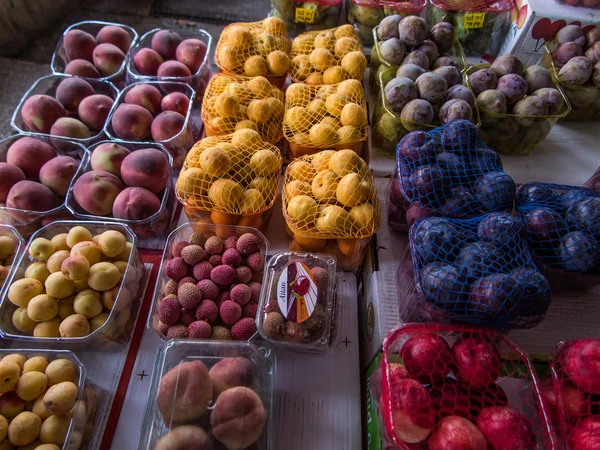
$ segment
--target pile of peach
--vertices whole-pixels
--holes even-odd
[[[0,362],[0,376],[2,380],[0,384],[0,448],[5,449],[21,448],[49,450],[60,450],[68,438],[69,449],[78,450],[83,440],[82,432],[89,416],[95,412],[97,401],[97,395],[90,389],[87,401],[80,399],[78,384],[80,374],[77,366],[70,359],[60,358],[49,361],[45,356],[36,356],[28,358],[24,355],[15,353],[4,356]],[[69,433],[73,421],[73,430]]]
[[[11,267],[10,267],[14,260],[17,246],[17,243],[12,237],[0,235],[0,289],[1,289],[9,274]]]
[[[224,240],[217,236],[193,233],[188,240],[175,242],[171,249],[171,259],[163,262],[168,282],[160,288],[156,314],[153,318],[153,326],[160,333],[170,339],[183,338],[230,340],[247,340],[255,334],[256,330],[255,322],[261,291],[265,257],[260,251],[258,238],[249,232],[237,238],[233,236]]]
[[[6,155],[6,162],[0,163],[0,202],[10,208],[31,211],[49,211],[59,206],[64,200],[72,179],[81,162],[69,156],[58,156],[54,148],[49,144],[41,140],[30,137],[22,137],[14,142],[8,149]],[[17,220],[23,215],[15,211],[9,211]]]
[[[244,357],[223,358],[209,369],[199,360],[181,362],[165,374],[160,381],[157,402],[157,406],[164,423],[171,430],[159,439],[153,450],[185,449],[208,450],[215,448],[240,449],[260,447],[257,443],[267,422],[267,411],[260,397],[253,388],[256,383],[252,363]]]
[[[50,240],[43,238],[36,238],[29,244],[28,253],[32,261],[26,269],[23,277],[13,282],[9,288],[7,296],[8,300],[19,308],[14,311],[12,318],[13,326],[22,333],[31,334],[36,337],[52,337],[75,338],[87,336],[104,325],[118,297],[123,276],[127,269],[129,257],[132,247],[121,232],[112,229],[94,237],[86,227],[75,226],[67,233],[58,234]]]
[[[106,120],[114,102],[112,98],[103,94],[98,94],[89,82],[79,78],[63,78],[56,89],[55,98],[49,95],[39,94],[29,97],[23,104],[21,111],[21,116],[24,123],[30,131],[77,139],[87,139],[99,133],[104,127]]]
[[[85,173],[76,180],[73,186],[73,197],[77,204],[90,214],[98,216],[106,216],[111,214],[116,218],[127,220],[143,220],[152,216],[160,211],[163,194],[169,182],[170,171],[169,160],[164,152],[155,148],[147,148],[131,151],[116,143],[107,143],[99,144],[93,151],[91,157],[91,171]]]
[[[132,41],[132,36],[123,27],[108,25],[99,30],[96,37],[80,29],[73,29],[64,34],[63,44],[68,64],[63,72],[70,75],[90,78],[96,78],[107,77],[119,72]]]

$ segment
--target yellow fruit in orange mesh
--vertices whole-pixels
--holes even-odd
[[[334,33],[328,30],[327,30],[320,33],[315,37],[314,42],[314,49],[321,48],[326,49],[330,51],[333,51],[336,41]]]
[[[315,40],[314,36],[306,34],[302,34],[304,35],[300,35],[293,40],[291,48],[293,54],[300,55],[300,54],[305,55],[309,55],[313,49]]]
[[[210,216],[211,221],[215,224],[226,225],[235,225],[238,223],[240,216],[237,214],[230,214],[217,211],[211,211]]]
[[[350,79],[344,81],[339,84],[335,90],[337,94],[343,95],[355,102],[360,99],[364,98],[364,90],[361,82],[355,79]]]
[[[239,116],[240,112],[240,106],[238,100],[232,95],[226,92],[224,92],[215,98],[215,107],[216,112],[219,116],[227,118]]]
[[[284,95],[282,91],[280,89],[276,88],[272,88],[269,94],[269,96],[276,98],[282,102],[284,101]]]
[[[353,26],[349,24],[345,24],[335,29],[334,34],[336,39],[339,39],[345,36],[355,38],[357,37],[356,33]]]
[[[234,132],[231,137],[231,144],[243,151],[254,150],[258,149],[264,143],[259,133],[253,130],[249,129],[242,129]]]
[[[293,198],[288,202],[287,209],[287,215],[296,226],[303,227],[310,227],[314,222],[318,213],[318,207],[316,201],[308,195],[300,195]]]
[[[311,100],[312,94],[311,88],[301,83],[295,83],[288,86],[288,87],[285,93],[286,104],[288,108],[292,106],[304,106]]]
[[[326,85],[320,87],[315,95],[315,98],[318,99],[326,100],[329,95],[336,93],[336,86]]]
[[[232,120],[236,120],[229,118],[225,118],[219,116],[209,119],[208,124],[211,129],[220,134],[228,134],[232,132],[234,127],[233,128]]]
[[[328,169],[329,159],[330,161],[331,156],[337,152],[333,150],[323,150],[323,151],[316,153],[313,157],[311,161],[312,166],[314,167],[317,172],[320,172]]]
[[[332,65],[334,59],[333,55],[330,51],[325,48],[315,48],[310,54],[309,59],[312,65],[316,70],[323,71]]]
[[[278,43],[276,39],[271,33],[263,32],[257,36],[254,42],[255,47],[262,56],[266,56],[273,51],[277,50]]]
[[[255,189],[248,189],[243,192],[242,196],[242,200],[240,204],[239,209],[240,213],[255,213],[265,208],[265,200],[263,196],[259,190]]]
[[[320,232],[335,234],[342,234],[347,233],[350,229],[351,224],[348,216],[348,212],[341,207],[336,205],[329,205],[322,210],[319,214],[319,216],[316,221],[316,226]]]
[[[241,66],[244,62],[244,59],[238,48],[230,45],[225,45],[220,48],[218,57],[220,65],[224,68],[228,70],[234,70]]]
[[[283,102],[277,98],[273,97],[269,97],[264,100],[268,106],[271,113],[271,118],[280,118],[283,116],[285,108]]]
[[[335,56],[339,59],[343,58],[347,54],[353,51],[362,51],[362,46],[359,40],[351,37],[342,37],[336,40],[334,50]]]
[[[235,125],[235,131],[243,129],[251,129],[257,132],[259,131],[259,129],[258,125],[254,122],[250,120],[242,120]]]
[[[246,59],[244,63],[244,74],[249,77],[264,76],[268,75],[269,68],[266,60],[263,56],[259,55],[253,55]]]
[[[342,126],[340,121],[339,120],[335,118],[330,116],[327,116],[322,119],[320,123],[325,125],[329,125],[330,126],[336,130],[340,128]]]
[[[218,145],[222,138],[217,136],[207,136],[196,143],[192,148],[192,150],[188,154],[188,158],[190,157],[190,153],[191,155],[197,148],[201,150],[204,149]]]
[[[226,39],[228,43],[236,47],[247,47],[252,40],[252,35],[249,29],[241,25],[232,25],[226,32]]]
[[[182,196],[205,197],[211,184],[212,177],[208,175],[200,168],[189,168],[181,171],[177,180],[176,189]]]
[[[272,143],[276,143],[281,140],[282,134],[281,124],[276,120],[272,120],[267,123],[261,126],[260,132],[263,137],[263,139],[267,141]]]
[[[312,66],[309,59],[308,55],[297,55],[292,59],[290,68],[292,76],[301,81],[305,80],[310,74],[312,70]]]
[[[288,200],[298,195],[311,195],[312,193],[311,186],[307,182],[298,180],[293,180],[285,186],[285,192]]]
[[[364,203],[356,206],[351,209],[349,213],[349,218],[353,222],[355,229],[368,232],[373,231],[374,222],[374,218],[375,214],[373,206],[369,203]]]
[[[343,205],[349,207],[353,207],[367,200],[370,194],[370,184],[357,173],[349,173],[340,179],[339,183],[336,190],[336,196],[338,201]]]
[[[308,134],[309,133],[299,132],[298,132],[293,135],[292,140],[294,142],[297,144],[304,146],[309,146],[311,145],[310,138]]]
[[[348,73],[340,66],[331,66],[323,72],[323,82],[326,84],[336,84],[345,80],[348,78]]]
[[[254,170],[255,174],[259,176],[270,175],[278,172],[281,167],[280,162],[276,155],[272,150],[267,149],[263,149],[258,151],[253,154],[250,160],[250,167]]]
[[[335,117],[340,117],[343,107],[351,100],[347,96],[340,94],[336,93],[328,96],[325,101],[328,113]]]
[[[356,103],[347,103],[343,108],[341,113],[340,118],[342,125],[347,126],[353,126],[359,128],[363,127],[367,123],[366,110],[361,106]]]
[[[313,72],[305,79],[305,83],[308,85],[318,85],[323,84],[323,77],[321,73],[319,72]]]
[[[325,170],[317,173],[311,184],[312,193],[317,200],[322,203],[336,203],[336,192],[340,179],[335,173],[329,170]]]
[[[267,79],[263,76],[259,76],[252,79],[247,82],[247,86],[257,99],[263,99],[269,96],[270,93],[273,88]]]
[[[317,147],[330,147],[336,143],[338,138],[336,131],[336,129],[329,125],[321,123],[311,126],[309,134],[310,140],[313,145]]]
[[[294,239],[296,242],[303,250],[311,252],[317,252],[323,250],[327,244],[327,239],[307,238],[296,235],[295,234]]]
[[[262,100],[252,100],[248,106],[248,118],[254,122],[258,124],[263,124],[269,120],[271,115],[271,111],[266,101]]]
[[[317,120],[321,120],[325,115],[327,113],[326,106],[324,101],[320,99],[316,99],[309,102],[306,106],[307,111]]]
[[[290,60],[288,55],[282,51],[278,50],[268,53],[267,59],[267,63],[269,68],[271,72],[274,76],[281,76],[285,75],[290,67]]]
[[[247,186],[254,178],[255,174],[253,170],[249,165],[246,159],[244,161],[239,161],[234,165],[229,173],[234,181],[236,181],[243,186]]]
[[[202,169],[209,175],[216,177],[220,177],[227,173],[232,168],[232,162],[229,154],[227,150],[220,147],[210,147],[202,152],[200,156],[200,164]]]
[[[281,19],[277,17],[269,17],[263,20],[263,26],[265,31],[272,34],[281,36],[286,34],[286,27],[285,22]]]
[[[253,96],[251,92],[244,83],[232,82],[225,88],[225,92],[231,95],[241,104],[247,104],[251,101]]]
[[[292,132],[306,131],[310,128],[311,122],[311,116],[307,109],[301,106],[295,106],[288,109],[285,113],[283,122],[287,125]]]
[[[271,178],[265,177],[257,177],[251,181],[248,188],[257,189],[262,193],[264,198],[270,198],[278,187],[278,181]]]
[[[231,212],[235,211],[242,199],[243,188],[236,182],[226,179],[220,179],[213,182],[209,190],[208,196],[213,203],[217,206]]]
[[[363,136],[361,135],[361,131],[357,128],[353,126],[343,126],[339,128],[338,127],[337,132],[340,145],[341,144],[354,143],[363,140]]]
[[[355,51],[348,53],[342,58],[341,62],[341,66],[348,72],[349,76],[358,80],[362,80],[365,71],[367,66],[367,60],[364,54],[360,51]]]
[[[345,149],[336,152],[329,160],[329,169],[331,170],[341,177],[353,172],[359,173],[363,173],[363,171],[366,167],[366,163],[360,158],[357,153],[351,150]]]
[[[225,76],[215,76],[210,80],[210,84],[212,88],[214,93],[220,93],[224,91],[230,83],[231,82],[230,78],[229,78]],[[206,100],[203,102],[203,106],[207,103]]]
[[[222,142],[215,146],[217,146],[227,151],[229,155],[233,163],[233,161],[235,157],[238,152],[238,150],[235,146],[228,142]]]
[[[297,159],[290,164],[287,169],[287,173],[292,179],[306,182],[311,183],[315,176],[316,172],[314,168],[311,164],[306,161],[300,160]]]

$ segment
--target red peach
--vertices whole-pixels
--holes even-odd
[[[114,103],[113,99],[105,95],[99,94],[95,94],[83,99],[79,105],[78,112],[80,119],[89,127],[95,130],[101,130],[104,126],[111,109]]]
[[[96,39],[90,34],[82,30],[72,29],[65,34],[63,42],[66,54],[67,60],[70,61],[77,59],[83,59],[91,62],[93,57],[93,51],[96,45]]]
[[[137,105],[121,104],[117,108],[112,117],[111,124],[116,135],[123,139],[137,141],[145,140],[150,134],[150,127],[153,120],[152,116],[147,109]]]
[[[94,79],[101,78],[101,75],[92,63],[86,60],[80,59],[75,59],[67,64],[64,71],[65,73],[70,75]]]
[[[25,180],[16,183],[10,190],[7,197],[6,205],[11,208],[33,211],[48,211],[54,209],[58,204],[58,200],[52,191],[44,185],[31,181]]]
[[[124,158],[121,167],[121,175],[124,182],[130,186],[145,188],[156,194],[164,190],[168,182],[170,174],[170,170],[167,157],[160,150],[153,148],[139,149],[131,153]]]
[[[135,68],[139,74],[143,75],[152,76],[156,76],[158,71],[159,67],[164,61],[161,55],[157,52],[149,48],[141,48],[135,55],[133,59],[133,63]]]
[[[2,162],[0,165],[0,203],[5,203],[9,192],[13,185],[20,181],[26,180],[26,178],[22,170],[18,167],[14,165],[7,163]]]
[[[133,104],[141,106],[147,109],[153,115],[160,113],[161,109],[162,94],[160,92],[155,86],[148,84],[137,84],[129,89],[125,95],[125,102],[128,104]]]
[[[173,111],[178,113],[185,117],[187,114],[189,106],[189,98],[184,94],[180,92],[173,92],[162,98],[161,104],[161,111]]]
[[[152,138],[157,142],[166,141],[181,133],[185,124],[185,116],[182,115],[173,111],[166,111],[159,114],[152,122],[151,129]],[[184,133],[176,139],[172,144],[176,146],[184,145],[188,137],[188,133]]]
[[[94,94],[94,88],[86,81],[79,78],[67,78],[61,81],[56,90],[56,99],[64,106],[67,111],[76,112],[80,103],[84,98]]]
[[[166,78],[187,77],[191,77],[192,74],[188,68],[184,64],[177,61],[165,61],[160,65],[158,69],[157,74],[159,78]]]
[[[500,354],[497,346],[480,338],[473,337],[460,339],[453,345],[454,359],[456,370],[455,374],[460,383],[469,388],[481,389],[495,382],[499,376],[501,367]]]
[[[160,210],[161,203],[157,196],[148,190],[140,187],[128,187],[118,194],[113,204],[112,211],[114,217],[127,220],[142,220],[152,216]]]
[[[121,67],[126,54],[113,44],[104,43],[106,44],[100,44],[95,47],[93,53],[93,60],[94,64],[101,74],[106,77],[118,73]]]
[[[87,139],[91,137],[91,133],[88,127],[82,121],[69,117],[62,117],[55,122],[51,128],[50,133],[51,135],[71,138],[76,139]]]
[[[100,29],[97,34],[96,37],[97,42],[101,44],[108,43],[113,45],[119,48],[123,53],[127,53],[130,47],[132,40],[132,36],[124,28],[117,26],[108,25]]]
[[[130,154],[129,150],[122,146],[111,142],[108,142],[101,144],[94,149],[91,156],[90,163],[93,170],[100,170],[108,172],[119,177],[121,176],[121,165],[126,156]]]
[[[73,187],[73,195],[76,202],[85,210],[90,214],[103,216],[111,213],[114,201],[122,188],[122,183],[120,179],[114,175],[107,172],[94,170],[85,173],[77,179]]]
[[[419,333],[410,338],[404,345],[401,351],[401,356],[405,366],[411,376],[424,383],[429,383],[443,380],[453,367],[453,356],[450,348],[445,339],[438,335],[431,333]]]
[[[161,30],[153,35],[151,43],[152,49],[159,53],[165,60],[175,59],[177,46],[183,41],[180,35],[174,31],[168,30]]]
[[[53,124],[60,118],[66,116],[66,111],[59,101],[48,95],[33,95],[24,102],[21,112],[22,119],[30,131],[48,134]]]
[[[80,163],[70,156],[59,156],[52,159],[43,165],[39,172],[40,182],[49,188],[58,196],[62,197],[66,196],[69,187],[72,179],[76,172]]]
[[[54,149],[47,143],[31,137],[24,137],[14,142],[8,149],[6,157],[6,162],[20,168],[29,180],[38,180],[41,167],[47,162],[56,157]]]
[[[207,47],[205,43],[198,39],[186,39],[177,46],[176,53],[176,59],[188,67],[192,74],[195,74],[199,69],[204,61],[207,51]]]

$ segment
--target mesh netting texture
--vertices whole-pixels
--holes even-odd
[[[436,7],[454,11],[475,12],[473,11],[482,12],[493,12],[510,11],[513,6],[511,0],[463,0],[459,2],[452,0],[431,0],[431,4]]]
[[[382,376],[382,394],[378,402],[385,428],[397,448],[442,449],[540,449],[553,448],[551,430],[539,392],[539,382],[529,357],[515,343],[490,330],[460,326],[448,326],[432,324],[407,324],[392,331],[386,338],[383,345]]]
[[[230,75],[221,73],[214,76],[209,83],[205,95],[201,115],[208,136],[230,134],[237,130],[247,128],[259,132],[262,138],[268,142],[277,143],[282,139],[282,122],[284,111],[283,92],[271,84],[265,77],[259,76],[252,78]]]
[[[525,223],[533,254],[540,263],[547,268],[571,273],[600,274],[600,193],[592,190],[571,186],[541,183],[531,183],[522,186],[517,190],[516,210]]]
[[[396,150],[398,184],[401,192],[410,203],[433,211],[438,215],[464,218],[471,217],[487,212],[512,209],[515,195],[515,184],[512,178],[502,170],[501,159],[494,151],[490,150],[480,138],[476,127],[469,121],[461,120],[452,122],[430,132],[418,131],[407,134],[399,143]]]
[[[441,312],[451,321],[502,328],[526,328],[535,326],[542,320],[551,302],[551,290],[548,282],[538,270],[529,251],[524,235],[526,226],[520,219],[505,212],[495,212],[471,219],[450,219],[438,217],[428,217],[415,222],[409,232],[410,245],[416,282],[425,302]]]

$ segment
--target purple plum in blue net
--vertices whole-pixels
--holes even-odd
[[[439,205],[440,200],[444,198],[446,189],[449,187],[449,183],[445,176],[444,172],[438,165],[423,166],[415,170],[411,175],[408,182],[409,190],[412,191],[412,199],[425,207],[430,206],[435,206]]]
[[[576,188],[574,188],[563,193],[559,198],[559,202],[562,207],[565,211],[567,210],[574,204],[581,200],[583,200],[589,197],[589,195],[586,191]]]
[[[593,236],[588,233],[580,231],[576,231],[568,233],[562,237],[559,246],[560,256],[563,268],[568,271],[579,272],[588,272],[597,267],[600,262],[600,248]]]
[[[463,186],[457,186],[452,189],[445,200],[442,205],[442,214],[449,217],[459,217],[471,216],[477,214],[481,207],[477,199],[470,190]]]
[[[432,138],[428,133],[421,131],[414,131],[404,136],[398,145],[397,150],[397,157],[402,163],[407,164],[414,168],[424,165],[430,164],[435,162],[437,152],[435,143]]]
[[[561,215],[551,209],[543,208],[539,208],[534,210],[528,211],[525,215],[526,228],[530,237],[534,242],[547,243],[559,239],[566,229]]]
[[[412,204],[414,205],[410,205],[406,211],[405,219],[408,226],[409,227],[418,220],[427,217],[431,217],[435,215],[435,211],[431,209],[427,208],[421,208],[420,206]]]
[[[469,309],[473,312],[486,318],[495,319],[499,322],[510,319],[515,313],[513,310],[517,304],[521,301],[523,294],[522,288],[519,283],[514,277],[504,274],[493,274],[479,279],[471,286],[469,294]]]
[[[591,197],[584,200],[581,200],[568,209],[567,214],[567,221],[572,229],[586,231],[594,235],[598,239],[600,239],[600,199],[595,197]]]
[[[463,184],[471,181],[468,175],[468,167],[464,160],[461,156],[448,152],[444,151],[437,156],[437,165],[441,167],[445,172],[450,181],[455,184]]]
[[[510,275],[518,281],[523,292],[523,302],[520,303],[519,314],[525,316],[531,316],[545,314],[549,305],[551,298],[551,288],[546,278],[538,271],[534,269],[523,267],[512,271]]]
[[[471,160],[471,164],[473,168],[481,171],[481,173],[485,173],[495,171],[501,171],[503,167],[501,159],[499,155],[494,151],[490,149],[481,147],[475,150],[472,155]]]
[[[456,153],[468,153],[470,148],[476,144],[479,138],[477,128],[472,122],[462,119],[464,120],[456,120],[446,125],[442,129],[442,134],[441,141],[444,148],[448,151]]]
[[[456,263],[464,275],[470,279],[480,278],[487,274],[492,273],[499,272],[503,262],[503,256],[497,247],[487,242],[479,241],[467,244],[460,250],[456,259]]]
[[[483,217],[478,226],[478,236],[480,240],[491,243],[496,246],[501,247],[506,246],[507,250],[517,245],[524,230],[524,225],[522,221],[516,217],[506,212],[493,212]]]
[[[458,270],[452,265],[437,262],[430,264],[424,267],[421,272],[421,285],[422,289],[430,300],[435,304],[439,302],[445,304],[459,300],[463,294],[465,289],[465,284]]]
[[[449,261],[454,258],[452,253],[459,243],[460,234],[458,230],[449,220],[438,217],[428,217],[415,223],[411,230],[411,235],[416,245],[418,256],[426,262],[445,261]]]
[[[397,206],[401,208],[406,208],[407,202],[402,192],[398,179],[394,179],[391,183],[390,190],[390,201]]]
[[[529,184],[521,186],[517,191],[516,198],[517,204],[554,201],[557,197],[553,189],[549,186],[542,184]]]
[[[516,188],[513,179],[507,174],[503,172],[489,172],[477,180],[475,184],[475,193],[484,210],[488,211],[492,211],[504,209],[512,209]]]

